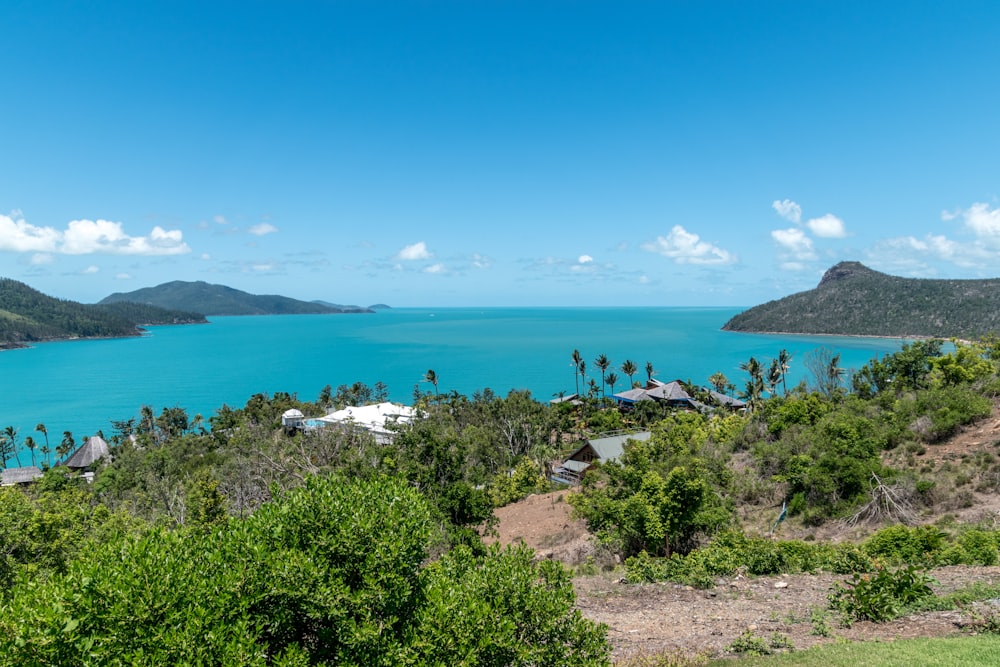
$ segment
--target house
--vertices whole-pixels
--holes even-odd
[[[372,433],[379,444],[387,444],[392,442],[395,437],[396,431],[393,426],[399,424],[406,424],[418,417],[418,411],[411,407],[389,402],[384,402],[378,404],[358,407],[352,406],[339,410],[317,419],[306,421],[307,426],[320,427],[328,425],[336,425],[360,428]]]
[[[23,467],[3,469],[0,473],[0,487],[12,486],[22,484],[28,484],[43,476],[43,472],[37,466],[27,466]]]
[[[70,457],[63,462],[64,465],[72,470],[84,470],[90,467],[96,462],[109,455],[110,451],[108,444],[100,435],[88,437],[85,441]]]
[[[714,407],[697,400],[690,395],[679,380],[666,383],[655,380],[650,380],[645,387],[633,389],[613,395],[620,407],[627,409],[632,408],[638,401],[651,400],[672,407],[698,410],[702,412],[710,412]],[[713,404],[736,410],[745,408],[744,402],[713,390],[706,390],[707,394],[711,396]]]
[[[281,418],[282,426],[286,431],[290,431],[302,428],[305,417],[303,413],[300,410],[292,408],[283,413]]]
[[[651,400],[673,407],[684,408],[697,408],[696,403],[686,391],[680,381],[676,380],[668,383],[664,383],[656,380],[650,380],[644,388],[637,388],[612,395],[621,407],[629,407],[640,401]]]
[[[595,462],[603,462],[613,461],[620,457],[624,451],[625,444],[631,441],[648,441],[652,432],[644,431],[633,433],[617,433],[598,438],[588,440],[573,452],[569,456],[562,464],[553,471],[552,480],[559,482],[574,484],[578,483],[588,468]]]

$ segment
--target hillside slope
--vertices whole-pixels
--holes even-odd
[[[153,287],[145,288],[126,293],[113,293],[98,303],[105,304],[127,301],[173,309],[188,310],[211,315],[317,314],[329,313],[372,312],[366,309],[354,307],[332,307],[317,303],[302,301],[278,295],[255,295],[222,285],[203,282],[173,281]]]
[[[815,289],[795,294],[751,308],[730,319],[722,328],[727,331],[910,337],[950,337],[973,338],[1000,330],[1000,279],[968,280],[915,279],[892,276],[875,271],[858,262],[842,262],[829,269]]]
[[[148,307],[131,307],[125,304],[114,307],[89,305],[48,296],[23,283],[10,279],[0,279],[0,347],[17,347],[35,341],[77,338],[133,336],[140,333],[139,324],[167,324],[205,321],[203,316]]]

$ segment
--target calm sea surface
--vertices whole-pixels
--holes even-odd
[[[253,393],[286,391],[312,401],[324,385],[385,382],[394,401],[410,402],[414,388],[429,368],[438,374],[440,391],[469,394],[486,387],[503,394],[512,389],[529,389],[538,400],[548,400],[561,391],[574,393],[574,375],[570,360],[573,348],[579,349],[591,373],[597,370],[592,361],[602,353],[610,358],[620,379],[616,392],[628,387],[619,365],[629,357],[641,368],[635,379],[645,379],[644,365],[651,360],[660,380],[683,379],[706,385],[708,376],[720,370],[741,387],[746,378],[737,366],[751,356],[770,359],[785,347],[793,355],[789,385],[807,376],[802,362],[809,351],[825,345],[842,354],[842,367],[858,368],[875,355],[900,349],[900,340],[739,334],[719,330],[740,309],[730,308],[453,308],[445,309],[396,309],[368,315],[321,315],[212,318],[209,325],[154,327],[140,338],[46,343],[27,349],[0,352],[0,428],[12,425],[19,430],[19,440],[28,435],[42,439],[33,429],[40,421],[46,425],[53,447],[69,429],[78,441],[102,428],[110,434],[110,420],[134,417],[145,404],[156,411],[176,405],[208,417],[224,403],[240,408]]]

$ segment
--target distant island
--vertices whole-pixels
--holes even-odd
[[[165,308],[188,310],[211,315],[324,314],[345,313],[372,313],[371,309],[354,306],[340,306],[323,302],[308,302],[277,295],[255,295],[222,285],[212,284],[202,281],[174,281],[125,293],[114,293],[101,300],[99,304],[109,304],[121,302],[133,302]]]
[[[875,271],[858,262],[840,262],[827,270],[816,288],[753,307],[733,317],[723,326],[723,330],[742,332],[906,337],[975,338],[1000,330],[1000,279],[959,280],[902,278]]]
[[[80,338],[123,337],[141,335],[143,325],[202,323],[208,322],[202,314],[133,303],[121,303],[102,305],[93,305],[58,299],[44,294],[14,279],[0,278],[0,349],[18,348],[34,342]]]

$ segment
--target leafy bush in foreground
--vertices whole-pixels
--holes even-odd
[[[0,665],[87,664],[381,665],[462,663],[479,665],[492,656],[504,656],[502,664],[559,665],[568,654],[580,665],[607,664],[605,629],[582,618],[574,608],[569,576],[555,563],[533,564],[527,551],[493,549],[480,558],[462,547],[427,565],[432,516],[426,500],[404,481],[382,478],[361,481],[313,477],[243,521],[233,520],[213,530],[152,530],[107,541],[100,549],[77,556],[64,573],[40,580],[18,582],[0,608]]]

